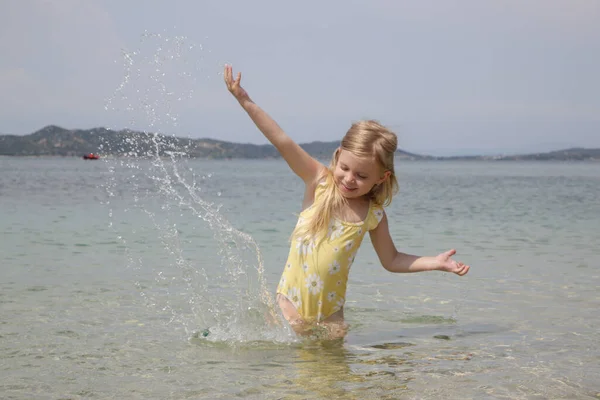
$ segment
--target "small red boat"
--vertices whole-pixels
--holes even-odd
[[[96,154],[92,153],[87,154],[83,155],[83,159],[86,160],[96,160],[100,158],[100,156]]]

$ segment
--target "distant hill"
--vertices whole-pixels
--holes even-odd
[[[502,161],[600,161],[600,148],[595,149],[581,148],[570,148],[551,152],[511,155],[461,156],[439,157],[433,158],[436,160],[479,160]]]
[[[97,153],[103,156],[120,156],[143,157],[166,156],[172,153],[177,153],[193,158],[210,158],[214,159],[233,158],[261,159],[268,158],[280,158],[279,154],[271,144],[258,145],[228,142],[211,139],[191,139],[127,130],[116,131],[104,128],[96,128],[85,130],[77,129],[71,130],[51,125],[25,136],[11,135],[0,135],[0,155],[13,156],[79,156],[90,153]],[[496,160],[503,161],[526,160],[600,160],[600,149],[571,148],[564,150],[542,153],[519,155],[435,157],[415,154],[401,150],[397,150],[397,157],[410,160]],[[314,157],[324,160],[330,159],[339,142],[317,142],[300,144],[304,149]]]
[[[570,149],[541,153],[537,153],[521,155],[501,156],[494,157],[494,159],[511,161],[518,160],[535,160],[539,161],[550,160],[576,161],[591,160],[600,161],[600,148],[593,149],[581,148],[570,148]]]
[[[103,128],[97,128],[86,130],[70,130],[51,125],[31,134],[23,136],[11,135],[0,135],[0,155],[19,156],[79,156],[90,153],[97,153],[101,155],[147,157],[158,155],[165,156],[171,153],[181,153],[193,158],[247,158],[251,159],[274,158],[281,157],[276,149],[270,144],[260,145],[235,143],[210,139],[195,139],[183,138],[126,130],[116,131]],[[339,142],[313,142],[300,145],[314,157],[328,160],[339,145]],[[426,157],[398,150],[398,155],[403,158],[414,159],[422,159]]]

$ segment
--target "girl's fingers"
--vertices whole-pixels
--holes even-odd
[[[465,269],[469,270],[468,269],[466,265],[460,262],[453,261],[451,271],[454,273],[458,275],[462,275],[465,273]]]
[[[225,68],[224,78],[228,85],[231,85],[232,81],[232,66],[228,65],[226,65]]]
[[[233,90],[240,85],[241,77],[241,72],[238,72],[235,80],[233,79],[233,75],[232,66],[226,64],[224,70],[224,79],[229,90]]]
[[[469,270],[471,268],[467,265],[462,264],[461,269],[458,271],[457,272],[458,275],[462,276],[466,274]]]

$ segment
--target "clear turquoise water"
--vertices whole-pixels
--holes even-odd
[[[471,264],[473,270],[463,278],[441,273],[394,275],[381,268],[368,240],[362,246],[350,279],[346,316],[351,328],[344,341],[298,340],[280,320],[271,304],[288,248],[287,240],[300,205],[302,186],[282,161],[112,160],[92,162],[68,158],[0,158],[0,397],[8,399],[137,399],[212,399],[399,398],[596,399],[600,397],[600,252],[600,163],[401,162],[398,166],[401,192],[388,211],[393,238],[401,251],[433,255],[455,246],[459,259]],[[206,339],[199,333],[207,327],[212,332]]]

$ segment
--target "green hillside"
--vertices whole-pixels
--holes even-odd
[[[85,130],[77,129],[71,130],[51,125],[31,134],[22,136],[14,135],[0,135],[0,156],[79,156],[90,153],[97,153],[102,156],[154,157],[158,154],[162,157],[174,153],[193,158],[209,158],[213,159],[234,158],[259,159],[281,157],[271,144],[258,145],[228,142],[211,139],[192,139],[126,130],[116,131],[103,128],[96,128]],[[398,150],[397,157],[412,160],[483,160],[506,161],[539,161],[552,160],[573,161],[600,160],[600,149],[573,148],[551,152],[515,155],[434,157],[420,155]],[[312,142],[300,145],[312,156],[324,160],[330,159],[339,142]]]
[[[276,158],[280,155],[271,144],[260,145],[236,143],[209,139],[190,139],[126,130],[118,131],[102,128],[97,128],[86,130],[70,130],[55,126],[48,126],[40,130],[26,136],[8,135],[0,135],[0,155],[21,156],[79,156],[89,153],[97,153],[101,155],[147,157],[158,155],[165,156],[171,153],[182,153],[189,157],[198,158],[247,158],[251,159]],[[329,159],[335,150],[339,146],[339,142],[312,142],[301,145],[308,153],[317,158]],[[399,155],[407,158],[419,159],[424,157],[398,150]]]

